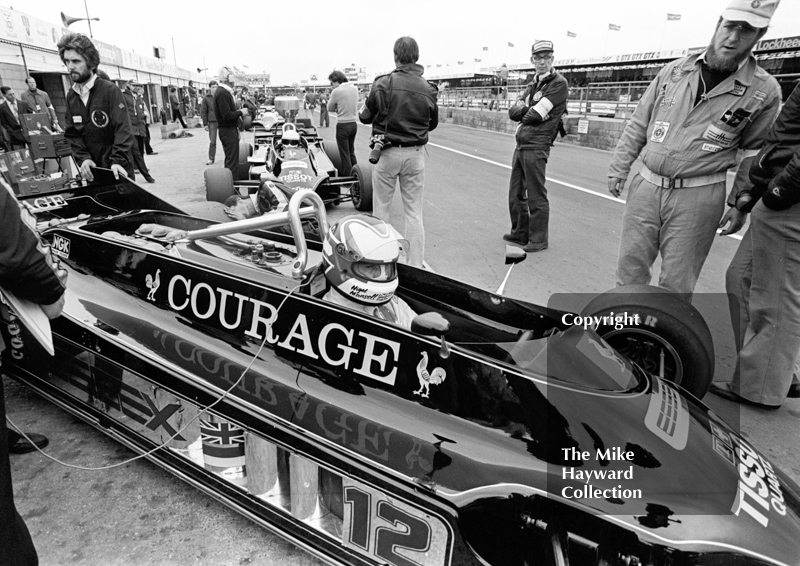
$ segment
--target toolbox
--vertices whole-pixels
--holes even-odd
[[[63,133],[56,133],[52,134],[30,134],[30,145],[31,153],[34,159],[56,159],[72,155],[71,147],[69,140],[65,139]]]

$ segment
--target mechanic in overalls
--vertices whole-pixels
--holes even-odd
[[[719,226],[729,224],[722,234],[734,233],[742,227],[743,216],[733,207],[723,217],[727,171],[737,165],[737,150],[744,150],[744,159],[732,188],[735,194],[748,184],[747,171],[777,113],[781,100],[781,92],[777,80],[759,67],[751,51],[765,33],[779,0],[734,0],[722,14],[710,44],[704,52],[674,61],[664,67],[645,92],[615,149],[608,175],[609,192],[616,197],[620,195],[634,161],[640,156],[644,166],[632,181],[624,212],[617,268],[617,285],[650,284],[652,265],[660,251],[662,259],[659,286],[690,298]]]
[[[331,227],[323,242],[322,272],[330,284],[330,288],[322,299],[364,313],[408,329],[417,313],[402,299],[394,295],[398,285],[397,262],[409,244],[388,224],[370,215],[352,215],[341,219]]]

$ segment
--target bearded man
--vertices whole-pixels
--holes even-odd
[[[616,197],[620,196],[634,160],[640,157],[644,166],[631,182],[623,219],[617,269],[617,285],[650,284],[654,260],[661,253],[662,263],[659,286],[690,299],[718,227],[728,225],[721,234],[735,233],[742,227],[743,217],[734,207],[723,215],[727,171],[736,165],[738,149],[744,150],[744,158],[731,193],[736,194],[750,185],[747,172],[777,114],[781,100],[781,91],[777,81],[757,65],[751,51],[766,31],[780,0],[734,0],[722,13],[709,46],[703,53],[677,60],[665,66],[647,89],[617,144],[608,173],[609,192]]]

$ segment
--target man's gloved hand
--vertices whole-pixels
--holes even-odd
[[[610,193],[615,197],[619,198],[623,190],[626,180],[621,178],[613,177],[608,177],[608,188]]]

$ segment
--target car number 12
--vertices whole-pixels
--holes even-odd
[[[346,478],[343,487],[344,512],[343,545],[382,563],[398,566],[443,566],[449,563],[451,540],[449,528],[444,521],[416,507],[390,497],[363,484]]]

